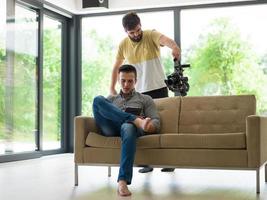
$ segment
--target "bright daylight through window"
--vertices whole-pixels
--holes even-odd
[[[61,125],[61,104],[61,87],[62,79],[61,75],[62,57],[62,26],[61,22],[45,14],[43,18],[43,45],[42,86],[41,91],[38,86],[40,78],[38,77],[40,69],[38,67],[38,39],[39,19],[38,12],[35,10],[17,3],[13,4],[9,1],[0,1],[0,155],[5,155],[43,150],[53,150],[62,148]],[[42,101],[38,102],[38,90],[42,97]],[[40,117],[42,120],[42,126],[37,125]],[[11,3],[7,5],[11,8],[6,9],[6,2]],[[39,112],[41,108],[42,112]],[[42,116],[38,114],[42,113]]]
[[[257,101],[257,112],[261,114],[267,114],[267,45],[267,28],[266,24],[267,14],[267,5],[257,5],[255,6],[242,6],[221,8],[194,9],[181,11],[181,41],[183,60],[191,64],[191,68],[185,71],[189,77],[190,87],[189,95],[227,95],[250,94],[255,94]]]
[[[37,78],[36,80],[37,44],[38,40],[37,36],[38,24],[36,20],[37,18],[37,13],[33,10],[16,5],[13,10],[9,10],[10,14],[5,12],[5,6],[0,6],[1,11],[0,24],[0,37],[0,106],[0,154],[7,154],[20,152],[33,151],[37,148],[36,145],[35,140],[37,121]],[[6,23],[6,13],[9,18],[7,26]]]

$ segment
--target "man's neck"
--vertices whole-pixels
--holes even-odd
[[[121,95],[125,98],[127,98],[131,96],[132,96],[132,95],[134,91],[134,89],[128,93],[123,93],[123,91],[121,91]]]
[[[122,96],[125,98],[129,97],[130,95],[131,97],[131,93],[122,93]]]

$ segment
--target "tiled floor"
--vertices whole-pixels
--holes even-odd
[[[183,200],[252,200],[258,199],[267,200],[267,185],[264,181],[264,172],[261,168],[261,194],[257,195],[255,191],[255,171],[249,171],[230,170],[184,169],[177,169],[172,173],[160,172],[159,167],[150,173],[144,174],[137,173],[139,168],[134,168],[134,176],[132,184],[129,188],[133,193],[132,197],[124,198],[118,196],[116,190],[116,182],[118,171],[118,167],[112,167],[112,175],[109,179],[107,175],[108,172],[107,167],[97,167],[85,166],[79,167],[79,187],[74,187],[74,173],[73,154],[60,154],[62,155],[49,156],[37,159],[16,162],[4,163],[0,164],[0,200],[95,200],[124,199],[147,200],[172,200],[176,199]]]

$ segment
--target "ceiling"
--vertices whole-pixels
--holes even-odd
[[[226,2],[249,1],[247,0],[163,0],[145,0],[147,1],[141,0],[108,0],[109,8],[96,7],[90,8],[82,8],[82,0],[46,0],[43,2],[49,2],[49,3],[75,14],[77,14],[103,12],[117,11],[135,9],[149,8],[162,7],[167,7],[184,5],[205,4],[211,3]]]

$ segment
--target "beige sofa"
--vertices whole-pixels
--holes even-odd
[[[161,133],[140,137],[137,142],[137,150],[135,160],[135,165],[150,165],[155,167],[194,168],[237,169],[256,170],[256,192],[260,193],[260,181],[259,176],[260,168],[267,160],[267,117],[259,116],[255,115],[256,107],[256,98],[252,95],[241,95],[239,96],[216,96],[194,97],[172,97],[159,99],[155,100],[161,119]],[[105,165],[109,166],[108,173],[110,177],[110,166],[119,165],[120,157],[120,148],[121,142],[119,137],[105,137],[100,135],[93,118],[81,116],[75,117],[75,185],[78,185],[78,165]]]

